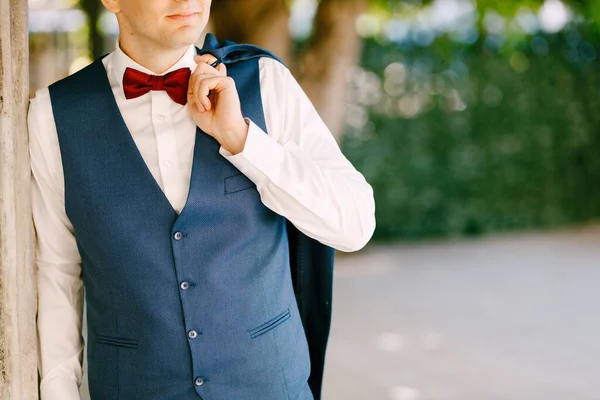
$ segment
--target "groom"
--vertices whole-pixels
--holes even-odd
[[[194,46],[209,19],[210,0],[102,0],[106,8],[117,16],[121,33],[115,51],[75,74],[37,92],[29,113],[34,219],[38,240],[36,260],[38,276],[38,330],[42,400],[76,400],[82,374],[81,318],[84,286],[88,321],[87,349],[89,390],[92,400],[279,400],[286,399],[307,400],[320,397],[310,385],[312,346],[301,305],[313,303],[319,296],[307,282],[317,270],[305,269],[328,256],[327,248],[356,252],[369,241],[375,226],[372,188],[340,152],[339,147],[288,69],[271,54],[253,46],[219,42],[210,34],[200,52]],[[329,327],[312,326],[310,332],[324,330]]]

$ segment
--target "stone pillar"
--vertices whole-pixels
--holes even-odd
[[[0,0],[0,398],[4,400],[34,400],[38,398],[37,353],[37,343],[35,330],[36,298],[35,275],[33,265],[33,230],[30,199],[30,173],[26,117],[28,104],[28,47],[27,0]]]

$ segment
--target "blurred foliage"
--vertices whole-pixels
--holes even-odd
[[[353,75],[353,103],[348,105],[347,121],[349,127],[342,143],[343,151],[373,186],[376,198],[377,238],[388,238],[475,234],[512,229],[547,227],[588,220],[600,216],[600,100],[599,64],[596,45],[600,36],[589,24],[571,24],[559,33],[507,36],[481,34],[471,43],[458,42],[449,34],[439,36],[427,47],[409,41],[396,43],[374,38],[366,40],[362,64]]]
[[[527,7],[533,10],[537,10],[544,4],[545,0],[474,0],[477,8],[481,16],[488,10],[493,10],[504,16],[513,16],[522,7]],[[385,12],[389,15],[408,15],[430,5],[435,0],[369,0],[371,8],[380,12]],[[600,18],[600,1],[596,0],[561,0],[566,4],[584,14],[590,20],[598,21]]]

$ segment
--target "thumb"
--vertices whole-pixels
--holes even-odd
[[[216,67],[217,71],[219,71],[223,76],[227,76],[227,68],[225,64],[223,62]]]

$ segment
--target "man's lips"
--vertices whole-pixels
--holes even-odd
[[[170,18],[178,20],[184,20],[191,19],[195,18],[198,14],[198,12],[191,12],[187,11],[181,13],[169,15],[168,18]]]

